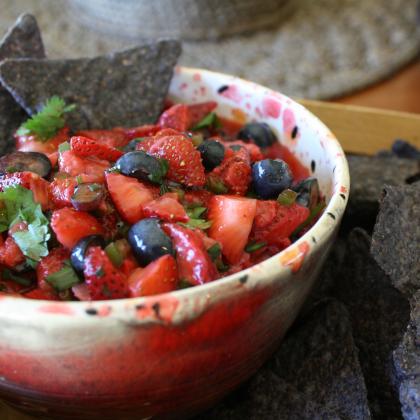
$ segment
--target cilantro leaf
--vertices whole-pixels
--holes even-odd
[[[265,242],[261,242],[251,241],[246,245],[245,250],[246,252],[251,253],[256,251],[266,246],[268,244]]]
[[[217,128],[221,128],[221,123],[219,119],[216,114],[217,113],[211,112],[208,114],[193,127],[192,130],[193,131],[209,127]]]
[[[61,270],[47,276],[46,281],[54,287],[58,291],[63,291],[67,290],[76,284],[80,283],[80,280],[71,265],[69,260],[66,260]]]
[[[27,222],[27,230],[14,232],[12,236],[24,255],[28,258],[30,264],[31,263],[38,261],[44,256],[48,255],[48,249],[47,242],[50,238],[50,234],[48,226],[48,220],[43,213],[40,204],[36,203],[33,198],[33,192],[19,185],[8,186],[3,192],[0,192],[0,201],[3,206],[0,213],[0,232],[5,231],[17,223],[22,222]]]
[[[54,96],[47,100],[42,109],[21,125],[17,132],[18,135],[27,135],[32,134],[37,136],[37,139],[43,142],[55,136],[60,129],[64,127],[65,123],[64,114],[72,111],[75,109],[75,105],[66,105],[64,100],[56,96]]]

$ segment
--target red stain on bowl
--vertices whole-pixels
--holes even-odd
[[[270,96],[268,96],[263,99],[262,104],[262,113],[264,117],[268,117],[277,118],[280,116],[282,106],[280,102],[274,98]]]
[[[282,265],[290,267],[292,272],[295,273],[299,271],[303,263],[304,259],[310,248],[308,243],[306,241],[301,243],[297,246],[294,246],[290,248],[285,250],[280,257],[280,261]]]
[[[54,314],[69,315],[74,315],[74,311],[71,307],[71,306],[65,303],[65,302],[63,303],[59,303],[47,304],[40,307],[38,308],[39,312]]]
[[[294,113],[290,108],[286,108],[283,113],[282,120],[283,118],[283,129],[285,134],[290,138],[292,137],[292,133],[296,125],[296,121]]]
[[[174,316],[179,303],[178,299],[171,296],[166,296],[165,298],[153,300],[149,300],[147,304],[140,304],[136,306],[136,318],[139,320],[143,320],[153,318],[157,319],[166,323],[172,322]]]
[[[238,104],[242,101],[243,97],[241,93],[240,94],[240,89],[235,85],[229,85],[227,89],[223,90],[220,94],[222,96],[233,101],[234,102]]]

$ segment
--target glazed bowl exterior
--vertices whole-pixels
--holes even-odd
[[[206,285],[150,297],[110,301],[82,302],[55,302],[0,296],[0,397],[14,406],[43,418],[92,418],[111,419],[163,417],[172,418],[191,415],[210,406],[255,372],[279,344],[295,318],[313,285],[336,235],[348,199],[349,179],[347,164],[342,149],[332,133],[310,112],[289,98],[259,85],[226,75],[197,69],[176,68],[170,90],[170,97],[176,101],[191,103],[213,100],[218,102],[217,114],[243,123],[252,120],[265,121],[273,128],[281,142],[317,177],[328,204],[323,216],[306,234],[284,251],[251,268]]]

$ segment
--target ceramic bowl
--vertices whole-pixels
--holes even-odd
[[[205,285],[156,296],[112,301],[80,302],[52,302],[0,296],[0,397],[14,406],[43,418],[77,418],[124,419],[157,417],[174,418],[191,415],[210,406],[255,372],[275,349],[294,320],[313,285],[335,237],[348,199],[349,187],[348,167],[342,149],[332,133],[311,113],[289,98],[259,85],[230,76],[197,69],[177,68],[170,89],[171,99],[188,103],[213,100],[218,102],[217,112],[222,116],[242,122],[250,120],[266,121],[276,132],[280,141],[290,149],[318,179],[328,204],[325,212],[313,228],[284,251],[249,269]]]

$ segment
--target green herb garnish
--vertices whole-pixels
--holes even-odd
[[[194,126],[191,130],[194,131],[205,128],[220,128],[222,125],[219,119],[216,114],[217,113],[211,112],[208,114]]]
[[[8,269],[4,269],[2,273],[2,278],[5,280],[9,280],[13,281],[18,284],[24,286],[30,286],[32,283],[30,279],[19,276],[15,274],[11,271]]]
[[[19,185],[8,186],[3,192],[0,192],[0,200],[3,206],[0,212],[0,232],[5,231],[17,223],[22,222],[27,222],[27,230],[14,232],[12,236],[24,255],[29,258],[28,262],[32,266],[43,257],[48,255],[48,249],[47,242],[50,238],[50,234],[48,226],[48,220],[43,213],[40,205],[34,202],[33,192]]]
[[[47,276],[46,281],[51,285],[58,291],[61,292],[69,289],[80,282],[80,280],[71,265],[69,260],[66,260],[61,270]]]
[[[55,136],[59,130],[65,126],[64,114],[72,111],[75,109],[75,105],[66,105],[64,100],[57,96],[53,96],[45,103],[41,111],[34,115],[24,123],[20,127],[17,132],[18,135],[36,135],[37,139],[43,142]]]
[[[69,142],[64,142],[59,145],[58,150],[59,153],[63,153],[63,152],[71,150],[71,148]]]
[[[211,227],[212,222],[204,219],[190,219],[188,222],[184,223],[179,223],[182,225],[188,228],[192,229],[197,228],[203,230],[205,230]]]
[[[209,175],[207,178],[206,187],[207,185],[208,190],[216,194],[224,194],[228,192],[228,189],[221,180],[214,176]]]
[[[291,206],[295,201],[297,196],[296,192],[290,189],[284,189],[279,195],[277,199],[278,202],[282,205],[287,206]]]
[[[207,249],[207,253],[208,253],[212,260],[212,261],[216,261],[221,255],[221,248],[219,243],[216,243],[209,248]]]
[[[307,219],[297,227],[290,237],[295,238],[296,238],[304,229],[312,224],[322,212],[325,208],[326,206],[325,202],[322,201],[315,206],[311,209],[310,208],[310,213]]]
[[[266,246],[268,244],[265,242],[261,242],[251,241],[246,245],[245,250],[246,252],[251,253],[256,251]]]
[[[161,184],[163,181],[168,171],[169,167],[169,163],[166,159],[162,158],[163,159],[158,159],[160,166],[160,168],[157,172],[149,174],[148,177],[153,183]]]

